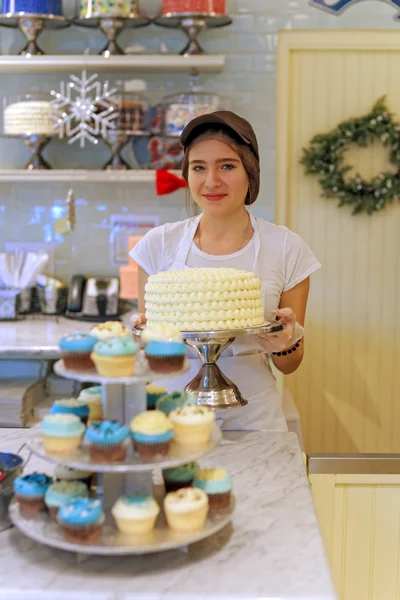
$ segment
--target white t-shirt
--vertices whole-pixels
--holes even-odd
[[[264,295],[264,311],[266,320],[274,319],[279,305],[282,293],[291,289],[304,280],[321,266],[314,254],[301,237],[283,226],[279,226],[260,219],[255,219],[260,233],[260,249],[256,264],[257,272],[262,282]],[[187,236],[189,228],[193,226],[193,218],[182,221],[163,225],[150,230],[136,245],[129,254],[147,274],[151,275],[163,271],[171,270],[176,262],[182,239]],[[185,262],[185,267],[228,267],[254,271],[255,241],[254,236],[243,249],[236,253],[224,256],[209,255],[198,249],[193,240],[189,241],[189,247]]]

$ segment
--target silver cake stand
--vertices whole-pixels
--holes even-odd
[[[154,23],[162,27],[180,29],[185,33],[188,39],[188,43],[180,53],[184,55],[197,55],[205,52],[197,39],[200,33],[206,28],[210,29],[223,27],[232,23],[231,17],[227,15],[218,15],[215,13],[184,12],[180,13],[169,13],[159,16],[154,19]]]
[[[42,153],[45,148],[56,135],[54,134],[47,134],[28,133],[24,134],[2,134],[0,137],[9,138],[22,139],[27,147],[31,150],[31,155],[30,159],[23,169],[30,170],[52,169],[51,165],[43,158]]]
[[[56,15],[20,12],[16,14],[12,13],[6,13],[0,14],[0,25],[15,28],[19,28],[25,37],[27,41],[26,45],[19,54],[26,56],[43,55],[44,53],[37,43],[37,38],[44,29],[59,29],[69,27],[70,23],[65,17]]]
[[[224,375],[216,363],[224,351],[240,336],[264,334],[282,330],[284,325],[278,321],[277,323],[264,323],[263,325],[244,329],[190,332],[181,332],[185,344],[194,350],[201,361],[202,365],[198,373],[185,387],[185,391],[192,393],[197,397],[197,403],[217,409],[223,409],[246,406],[248,402],[242,395],[238,386]]]
[[[76,17],[73,21],[75,25],[86,27],[97,28],[101,29],[107,40],[107,45],[98,53],[104,56],[117,55],[123,55],[124,51],[117,42],[117,38],[124,29],[128,29],[141,28],[147,26],[151,23],[151,19],[148,17],[139,13],[134,12],[127,16],[102,16]]]

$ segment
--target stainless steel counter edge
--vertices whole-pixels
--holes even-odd
[[[58,346],[0,346],[0,359],[21,360],[25,359],[28,360],[36,359],[43,360],[57,360],[62,357]]]
[[[400,454],[311,454],[307,456],[307,467],[310,474],[400,474]]]

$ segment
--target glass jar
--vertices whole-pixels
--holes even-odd
[[[113,120],[115,127],[112,131],[134,135],[140,135],[145,133],[148,127],[147,116],[149,108],[149,104],[144,95],[136,92],[123,91],[113,94],[111,102],[118,113],[117,118]]]
[[[229,101],[225,98],[216,94],[207,92],[190,91],[165,97],[158,108],[158,114],[153,120],[152,129],[153,133],[171,137],[179,137],[188,122],[197,117],[218,110],[225,110],[229,108]]]
[[[8,96],[3,98],[2,122],[2,131],[3,135],[17,136],[36,135],[41,135],[52,136],[57,134],[57,119],[55,109],[50,103],[52,99],[50,93],[28,93],[23,95],[16,95]]]

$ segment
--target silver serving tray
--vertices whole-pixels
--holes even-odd
[[[194,461],[210,453],[218,446],[222,439],[222,434],[219,428],[214,424],[210,441],[207,445],[198,446],[180,445],[172,440],[169,451],[167,455],[157,457],[152,460],[144,460],[134,453],[130,439],[127,443],[127,456],[124,462],[108,463],[97,463],[91,460],[87,444],[83,442],[78,450],[71,454],[46,454],[39,429],[35,427],[31,429],[31,436],[27,441],[27,445],[36,456],[56,465],[60,464],[80,470],[103,473],[126,473],[151,471],[157,468],[168,468],[178,466],[185,463]]]
[[[259,335],[271,332],[271,328],[277,327],[278,322],[266,322],[261,325],[249,328],[245,328],[225,330],[215,330],[193,331],[181,331],[183,340],[200,338],[209,340],[214,339],[223,339],[242,336],[243,335]],[[139,325],[132,330],[133,335],[140,337],[143,330],[145,329],[146,325]],[[280,324],[281,329],[284,329],[284,324]],[[276,329],[277,332],[280,329]]]
[[[46,513],[40,513],[27,518],[20,513],[18,504],[15,500],[11,502],[9,509],[10,518],[15,526],[28,537],[38,542],[51,547],[83,554],[112,555],[146,554],[180,548],[204,539],[218,532],[230,522],[235,502],[233,496],[229,508],[223,511],[209,512],[204,529],[193,532],[178,532],[168,529],[162,509],[157,520],[155,528],[151,533],[140,535],[126,535],[118,532],[111,516],[107,514],[100,538],[97,542],[89,544],[81,543],[73,543],[65,541],[61,530],[57,523],[50,518]]]

